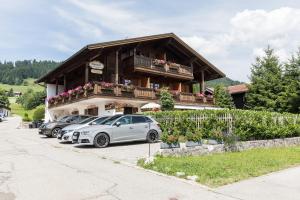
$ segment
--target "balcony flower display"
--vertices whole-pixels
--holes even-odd
[[[201,97],[202,99],[205,95],[202,93],[196,93],[195,96],[200,99]]]
[[[47,100],[48,103],[50,104],[54,104],[56,99],[55,96],[51,96],[53,97],[49,97]]]
[[[68,92],[64,92],[58,95],[64,99],[67,98],[69,98],[70,94]]]
[[[82,86],[79,86],[74,89],[74,90],[76,94],[82,94],[84,91]]]
[[[93,88],[93,83],[89,82],[90,83],[86,83],[83,87],[84,90],[89,91],[93,90],[94,86]]]
[[[153,63],[154,65],[163,66],[167,63],[166,62],[165,60],[155,59],[154,58]]]
[[[114,83],[102,82],[100,82],[100,84],[101,88],[108,89],[113,89],[115,85]]]
[[[75,96],[76,94],[76,93],[75,89],[70,89],[72,90],[68,90],[68,92],[69,96]]]

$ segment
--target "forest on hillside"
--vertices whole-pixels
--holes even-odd
[[[8,62],[1,62],[0,60],[0,83],[8,84],[13,85],[18,85],[22,84],[24,80],[28,78],[32,78],[36,79],[45,74],[59,65],[60,63],[55,61],[51,61],[45,60],[46,61],[28,60],[22,60],[24,61]]]

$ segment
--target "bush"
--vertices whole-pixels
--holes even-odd
[[[33,120],[35,121],[44,119],[45,115],[45,110],[44,106],[40,106],[36,108],[33,114]]]
[[[199,135],[194,136],[198,130],[201,134],[201,137],[207,139],[215,139],[219,141],[224,141],[229,134],[234,134],[235,137],[242,141],[253,140],[268,139],[292,137],[300,136],[300,116],[298,115],[286,113],[283,114],[274,112],[238,110],[196,110],[192,111],[174,111],[154,112],[146,113],[151,115],[159,122],[164,133],[166,134],[164,139],[168,141],[168,135],[173,135],[175,128],[178,132],[177,135],[183,136],[189,140],[195,140],[200,137]]]
[[[28,115],[28,113],[25,113],[23,119],[21,119],[25,122],[30,122],[31,120]]]

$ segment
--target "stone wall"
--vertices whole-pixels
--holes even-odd
[[[230,151],[230,150],[226,145],[222,144],[212,145],[204,144],[200,146],[192,147],[187,147],[186,148],[185,143],[181,143],[180,148],[166,149],[160,149],[159,153],[160,155],[169,156],[169,155],[174,156],[198,155],[203,155],[215,153],[222,153],[226,151]],[[235,146],[234,145],[235,150],[240,151],[256,148],[265,148],[276,147],[291,146],[295,146],[300,145],[300,137],[295,137],[293,138],[276,139],[268,140],[259,140],[251,141],[237,142]]]

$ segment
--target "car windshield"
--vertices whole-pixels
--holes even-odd
[[[109,118],[101,123],[101,125],[110,125],[117,119],[123,115],[116,115],[114,116]]]
[[[99,117],[92,117],[85,119],[78,124],[85,124],[90,122],[98,118]]]
[[[56,121],[62,122],[65,122],[69,119],[73,117],[74,116],[65,116],[61,118]]]

